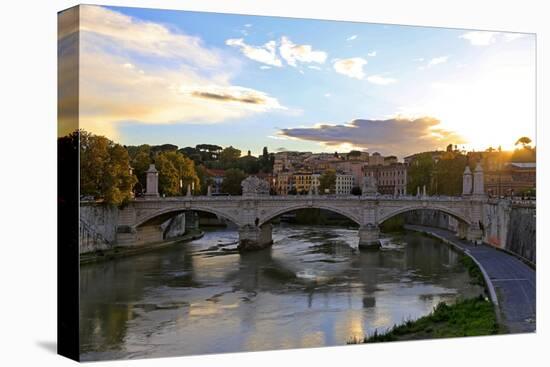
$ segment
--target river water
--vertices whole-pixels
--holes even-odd
[[[274,245],[269,249],[242,255],[236,252],[237,231],[230,229],[208,230],[202,239],[176,245],[157,251],[112,261],[81,266],[80,332],[82,360],[94,360],[154,357],[322,346],[343,345],[352,339],[384,331],[394,325],[428,314],[439,301],[451,302],[459,297],[472,297],[482,293],[481,287],[470,284],[469,274],[459,262],[460,255],[439,241],[414,233],[391,236],[385,239],[387,249],[372,252],[357,250],[357,230],[325,227],[280,225],[273,228]]]

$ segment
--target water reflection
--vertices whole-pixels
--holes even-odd
[[[459,255],[435,240],[412,233],[388,238],[392,243],[405,245],[391,250],[368,252],[358,251],[356,230],[307,226],[279,226],[274,228],[274,244],[271,249],[240,255],[236,251],[237,233],[233,230],[219,230],[208,232],[202,239],[150,253],[104,263],[81,266],[81,348],[84,360],[149,357],[335,345],[341,345],[353,337],[360,338],[376,329],[380,331],[410,318],[416,318],[426,314],[441,300],[453,300],[460,295],[468,297],[480,294],[481,288],[470,284],[467,272],[458,262]]]

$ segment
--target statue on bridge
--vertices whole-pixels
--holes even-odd
[[[364,176],[363,179],[362,195],[365,196],[374,196],[378,194],[376,178],[371,176]]]
[[[242,196],[254,196],[269,195],[270,189],[268,182],[259,178],[255,176],[250,176],[245,179],[241,182],[242,192]]]

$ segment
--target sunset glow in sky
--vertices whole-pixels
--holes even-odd
[[[114,7],[81,6],[80,31],[80,122],[82,128],[125,144],[152,144],[171,143],[182,147],[205,143],[237,147],[258,154],[265,145],[271,150],[344,151],[354,148],[402,157],[411,153],[444,147],[451,142],[469,149],[484,149],[490,146],[508,148],[521,136],[535,137],[535,35],[527,34],[281,18]]]

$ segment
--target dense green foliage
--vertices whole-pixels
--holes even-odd
[[[181,195],[186,193],[187,185],[194,185],[194,192],[200,194],[203,182],[197,176],[195,165],[193,161],[177,150],[177,146],[167,144],[159,146],[154,146],[144,145],[127,147],[131,158],[131,164],[138,179],[138,183],[135,188],[136,193],[144,192],[146,188],[146,172],[150,164],[154,163],[159,173],[159,193],[169,196]]]
[[[440,160],[435,165],[433,175],[433,179],[430,185],[430,193],[440,195],[460,195],[462,192],[462,188],[463,174],[468,160],[466,155],[452,152],[449,152],[444,154]]]
[[[193,192],[200,192],[200,182],[195,170],[194,162],[175,150],[170,151],[164,151],[155,155],[155,163],[156,167],[159,172],[159,192],[167,196],[181,195],[186,193],[188,185],[192,186],[194,190]]]
[[[222,183],[221,189],[223,193],[227,193],[231,195],[241,195],[242,193],[241,182],[247,177],[246,173],[239,169],[229,169],[225,171],[225,177]]]
[[[332,194],[335,192],[336,182],[336,171],[333,169],[327,169],[319,178],[319,194],[324,194],[328,193]]]
[[[485,281],[483,275],[481,271],[475,262],[469,256],[463,255],[459,260],[462,265],[465,266],[468,271],[469,275],[471,279],[471,283],[474,284],[485,287]]]
[[[106,203],[119,205],[131,199],[133,187],[137,181],[136,177],[131,172],[129,155],[126,149],[122,146],[111,141],[104,137],[91,134],[85,131],[79,131],[80,145],[80,191],[82,196],[91,196],[97,199],[101,199]]]
[[[416,194],[418,187],[421,191],[424,185],[428,189],[426,190],[430,190],[430,186],[432,174],[435,164],[432,158],[431,153],[421,153],[417,158],[411,165],[408,170],[407,183],[407,192],[414,194]]]
[[[460,300],[451,306],[443,302],[438,304],[430,315],[421,318],[415,321],[410,320],[399,326],[395,326],[385,334],[379,334],[376,332],[372,335],[365,338],[362,342],[368,343],[425,339],[489,335],[497,334],[501,331],[496,319],[495,311],[492,303],[481,296],[473,299]],[[349,343],[356,343],[361,341],[353,340]]]

